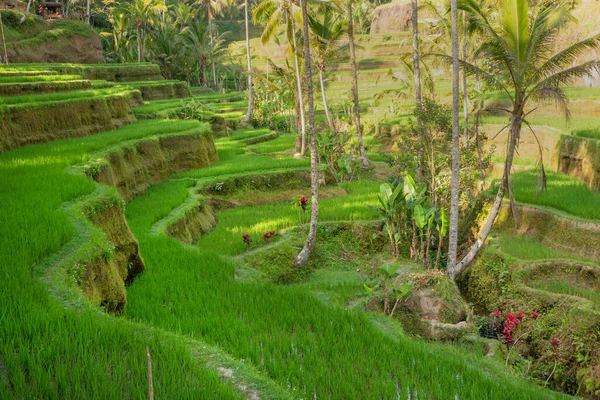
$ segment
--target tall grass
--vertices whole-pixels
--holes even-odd
[[[539,175],[534,171],[529,170],[515,173],[511,177],[514,187],[514,193],[516,201],[554,208],[575,216],[598,220],[600,219],[600,193],[589,189],[582,181],[564,174],[552,172],[547,172],[547,188],[542,194],[539,189]]]
[[[47,288],[37,275],[43,259],[53,254],[80,234],[61,207],[64,202],[72,201],[93,191],[96,184],[84,177],[70,174],[64,170],[68,166],[86,161],[90,153],[125,140],[137,139],[162,133],[184,131],[197,127],[198,123],[191,121],[153,121],[137,123],[114,131],[86,137],[27,147],[0,154],[0,276],[2,283],[0,292],[0,398],[100,398],[114,399],[147,397],[145,346],[149,346],[153,358],[154,390],[158,398],[238,398],[231,386],[222,383],[216,374],[204,368],[191,353],[189,347],[163,333],[123,319],[101,314],[97,310],[86,307],[78,311],[69,309],[50,296]]]
[[[36,82],[48,82],[63,81],[80,80],[82,79],[80,75],[18,75],[13,76],[0,76],[0,83],[13,83]]]
[[[0,98],[0,106],[6,106],[26,104],[38,104],[50,102],[65,101],[96,97],[131,92],[131,90],[120,87],[113,87],[115,88],[110,88],[91,90],[87,90],[64,92],[43,94],[6,97]]]

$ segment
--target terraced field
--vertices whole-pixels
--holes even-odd
[[[246,107],[241,93],[208,93],[173,81],[156,80],[156,66],[143,64],[135,66],[16,65],[0,71],[0,87],[3,115],[0,141],[0,270],[5,282],[0,298],[0,398],[108,398],[138,398],[147,396],[146,349],[151,353],[156,398],[346,399],[350,398],[521,399],[562,398],[561,394],[533,385],[506,369],[503,362],[482,356],[482,342],[472,338],[473,346],[432,344],[409,335],[403,325],[374,309],[364,288],[373,285],[376,270],[385,260],[386,241],[376,235],[382,222],[368,204],[375,204],[380,181],[390,171],[382,161],[356,181],[336,185],[322,166],[319,239],[313,258],[305,270],[296,270],[289,261],[301,247],[306,233],[306,215],[298,205],[299,197],[309,192],[308,160],[294,158],[295,135],[253,128],[240,122]],[[514,174],[515,195],[523,211],[520,231],[513,231],[508,213],[504,213],[488,249],[469,280],[497,256],[514,283],[509,289],[524,296],[502,296],[485,306],[521,307],[520,299],[534,296],[546,322],[547,335],[566,334],[574,327],[561,322],[560,314],[588,321],[577,332],[588,332],[598,320],[598,238],[597,192],[589,190],[585,183],[558,173],[549,175],[547,193],[538,196],[531,188],[531,171]],[[371,132],[366,138],[372,156],[380,144]],[[400,261],[405,273],[416,271],[413,263]],[[250,246],[241,238],[250,234]],[[584,196],[586,206],[576,206]],[[77,109],[77,118],[67,110]]]

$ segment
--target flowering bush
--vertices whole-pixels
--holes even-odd
[[[270,239],[276,236],[276,231],[272,230],[274,231],[271,231],[264,233],[263,238],[264,241],[268,243]]]
[[[252,240],[249,234],[248,235],[247,233],[243,235],[243,241],[246,246],[246,250],[248,250],[251,244]]]
[[[504,321],[501,320],[502,313],[499,311],[494,311],[494,321],[497,329],[500,333],[499,338],[508,346],[508,350],[506,362],[508,364],[511,350],[516,346],[520,339],[526,336],[535,330],[537,326],[529,324],[527,327],[523,322],[527,319],[523,312],[517,312],[516,314],[510,313],[506,313],[504,316]],[[531,320],[536,320],[539,316],[538,312],[532,311],[530,315]],[[503,329],[500,331],[500,327]]]
[[[305,196],[301,196],[299,203],[303,211],[306,211],[307,207],[308,200]]]

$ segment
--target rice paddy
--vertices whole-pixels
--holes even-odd
[[[24,147],[0,153],[0,272],[4,283],[0,299],[0,398],[133,398],[147,397],[146,346],[151,350],[155,398],[237,399],[250,397],[249,390],[266,399],[298,398],[333,399],[551,399],[568,397],[534,385],[496,361],[457,346],[432,343],[405,334],[400,323],[355,306],[364,295],[364,284],[369,283],[362,270],[373,267],[364,253],[355,271],[354,261],[332,260],[316,263],[290,282],[255,278],[260,274],[275,278],[286,272],[283,264],[262,265],[263,270],[253,270],[245,258],[254,253],[279,248],[281,260],[298,251],[306,234],[305,215],[294,203],[311,191],[308,186],[244,188],[237,192],[214,197],[234,205],[216,209],[216,226],[189,246],[168,235],[163,225],[181,206],[210,199],[203,189],[234,179],[259,176],[267,182],[272,175],[308,170],[309,160],[293,158],[296,136],[267,129],[243,128],[215,140],[220,161],[208,167],[179,172],[124,205],[127,223],[138,243],[146,268],[127,288],[127,304],[122,316],[111,315],[90,303],[67,282],[53,279],[53,269],[92,235],[72,212],[72,205],[91,198],[102,200],[118,196],[115,190],[101,186],[88,177],[74,173],[74,166],[89,163],[91,154],[100,154],[121,143],[194,131],[208,132],[210,125],[193,120],[161,119],[192,99],[204,105],[211,115],[231,120],[234,127],[245,112],[244,93],[211,93],[193,89],[191,98],[150,101],[134,109],[135,115],[156,117],[102,133]],[[0,98],[0,108],[58,103],[133,92],[129,87],[167,85],[174,81],[149,79],[158,69],[150,64],[136,64],[123,76],[132,83],[113,83],[121,67],[106,65],[81,66],[64,64],[54,66],[55,75],[0,76],[0,83],[39,83],[94,78],[92,89]],[[361,224],[382,225],[378,216],[367,204],[376,204],[380,182],[367,174],[355,181],[321,188],[319,236],[323,252],[342,253],[347,250],[341,240],[327,241],[329,227]],[[517,171],[512,178],[516,200],[589,221],[600,221],[600,196],[580,181],[560,173],[548,172],[548,189],[540,195],[533,170]],[[406,120],[412,104],[389,96],[374,101],[372,96],[397,84],[384,78],[376,84],[366,78],[360,86],[368,124],[394,125]],[[521,265],[540,260],[592,260],[542,244],[537,238],[496,232],[494,242]],[[597,307],[600,303],[596,291],[561,279],[536,280],[529,287],[542,291],[585,298]],[[531,119],[583,137],[596,138],[597,120],[577,115],[568,126],[542,115]],[[341,78],[348,73],[342,66],[332,74],[327,93],[341,102],[348,91],[348,81]],[[361,74],[384,76],[393,57],[376,57],[361,63]],[[365,138],[372,162],[386,160],[371,130]],[[598,91],[571,89],[570,94],[595,100]],[[364,53],[385,52],[385,46],[365,42]],[[438,81],[441,98],[449,97],[449,80]],[[15,72],[45,67],[41,64],[13,66]],[[263,233],[276,230],[278,236],[270,242],[263,241]],[[532,168],[536,162],[524,157],[518,165]],[[246,233],[253,239],[249,251],[241,237]],[[104,236],[93,240],[109,247]],[[389,45],[401,43],[382,39]]]

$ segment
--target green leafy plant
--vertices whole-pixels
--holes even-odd
[[[393,253],[395,257],[399,257],[399,250],[398,245],[403,235],[398,230],[398,222],[400,211],[404,205],[404,204],[400,195],[404,187],[399,183],[394,189],[389,183],[383,183],[380,187],[380,193],[378,196],[379,206],[369,206],[385,219],[385,230],[389,238]]]

